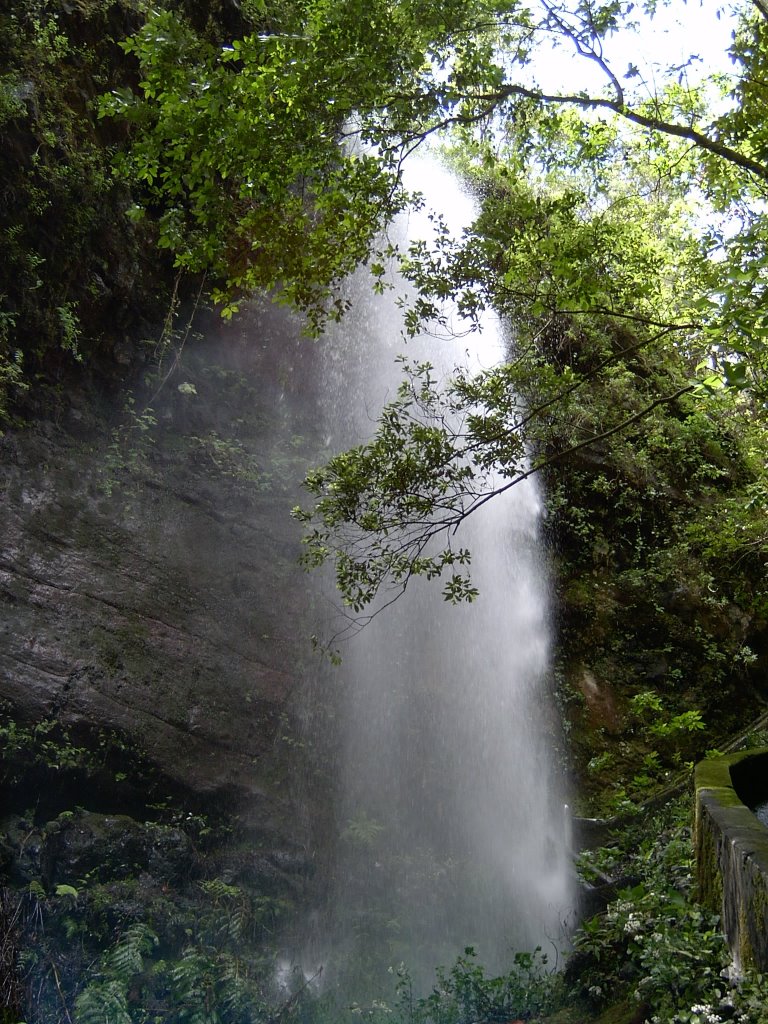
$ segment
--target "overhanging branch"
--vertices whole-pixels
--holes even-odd
[[[491,93],[481,93],[459,97],[469,100],[492,103],[497,107],[506,100],[515,97],[529,99],[542,104],[575,106],[585,109],[606,109],[638,125],[660,133],[684,139],[691,142],[701,149],[748,171],[764,181],[768,181],[768,166],[687,125],[683,125],[643,114],[627,106],[618,100],[570,94],[564,95],[547,93],[520,85],[508,84]]]
[[[453,529],[457,528],[463,520],[489,501],[542,470],[580,451],[623,431],[649,414],[657,407],[671,403],[683,395],[694,390],[696,384],[688,384],[670,395],[657,399],[634,414],[613,427],[603,432],[560,452],[556,453],[529,469],[519,474],[505,484],[484,495],[456,517]]]

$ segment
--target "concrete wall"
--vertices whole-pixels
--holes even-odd
[[[703,903],[721,914],[723,929],[738,968],[753,967],[761,971],[768,971],[768,831],[741,799],[753,801],[757,794],[768,795],[768,748],[733,754],[700,762],[695,771],[695,812],[694,835],[698,894]]]

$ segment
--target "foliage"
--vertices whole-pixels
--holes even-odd
[[[144,754],[132,744],[127,743],[120,735],[109,731],[96,729],[88,735],[74,735],[74,730],[62,725],[56,718],[44,718],[32,723],[17,720],[9,703],[0,703],[0,783],[11,792],[18,791],[23,792],[31,779],[39,779],[41,773],[51,773],[60,778],[77,778],[86,772],[91,774],[107,772],[117,779],[126,763],[130,763],[134,770],[141,769],[146,787],[151,787],[155,773]]]
[[[489,501],[536,471],[545,469],[553,484],[548,495],[553,531],[569,550],[581,546],[581,563],[595,564],[590,555],[626,569],[644,563],[660,537],[692,529],[689,510],[697,502],[708,510],[739,482],[756,486],[744,446],[735,435],[736,410],[726,397],[708,404],[695,394],[691,379],[701,355],[682,304],[700,278],[696,251],[674,231],[662,240],[654,234],[659,208],[634,202],[596,211],[578,189],[549,194],[500,172],[479,178],[484,194],[481,216],[460,245],[443,236],[437,254],[418,262],[419,295],[445,298],[444,287],[474,316],[492,302],[514,328],[518,342],[507,363],[478,373],[463,372],[441,383],[430,364],[404,362],[404,379],[396,399],[385,408],[372,440],[336,457],[306,479],[316,505],[294,513],[307,524],[305,564],[334,562],[341,595],[354,612],[404,587],[413,575],[453,574],[443,590],[449,600],[471,600],[475,592],[464,569],[470,557],[460,542],[462,522]],[[626,310],[626,324],[600,310],[603,306]]]
[[[590,997],[599,1003],[606,999],[615,1000],[617,983],[627,985],[637,1001],[648,1007],[648,1016],[672,1023],[689,1020],[684,1008],[698,1004],[718,1005],[726,993],[726,986],[719,977],[728,962],[717,918],[689,905],[675,890],[662,892],[638,886],[622,892],[619,899],[610,904],[604,917],[585,924],[577,942],[578,951],[599,960],[601,964],[580,979]],[[605,961],[613,956],[621,966],[622,978],[615,976]]]
[[[21,933],[22,899],[16,894],[4,889],[0,889],[0,1004],[5,1010],[5,1020],[21,1020],[23,997],[23,989],[16,968],[19,949],[22,940]]]
[[[498,977],[488,977],[481,965],[476,962],[474,950],[469,946],[449,970],[439,969],[435,986],[429,995],[412,1002],[409,990],[401,984],[401,1005],[408,996],[408,1014],[401,1013],[401,1019],[408,1024],[463,1024],[476,1021],[500,1021],[521,1018],[539,1017],[557,1007],[562,996],[561,977],[552,971],[546,955],[538,948],[532,953],[516,952],[510,972]]]
[[[115,1012],[124,1024],[145,1019],[147,1011],[157,1012],[162,1007],[166,1019],[189,1024],[241,1024],[263,1020],[264,1012],[262,989],[266,981],[264,964],[250,954],[202,944],[188,946],[178,957],[166,962],[145,959],[158,939],[145,925],[139,924],[128,931],[106,957],[101,977],[88,983],[77,999],[75,1019],[79,1024],[106,1024]],[[140,978],[143,990],[141,998],[128,993]]]
[[[78,5],[76,10],[55,0],[36,0],[28,5],[8,4],[0,18],[0,61],[4,70],[0,88],[0,176],[3,181],[3,201],[0,205],[0,242],[3,270],[0,280],[0,416],[6,420],[18,399],[35,395],[30,389],[45,365],[45,377],[50,380],[88,354],[103,347],[104,339],[95,337],[109,324],[109,302],[127,304],[135,276],[126,271],[136,256],[136,240],[118,209],[122,194],[110,175],[111,139],[95,131],[92,104],[98,92],[108,88],[112,79],[110,36],[124,12],[118,0],[96,0]]]
[[[411,87],[422,80],[428,60],[446,59],[446,46],[475,61],[478,45],[470,30],[489,5],[477,0],[470,5],[362,3],[350,0],[341,5],[317,0],[306,4],[282,4],[267,31],[254,32],[223,47],[206,42],[171,11],[151,11],[143,28],[122,45],[139,62],[140,90],[117,89],[102,102],[101,115],[126,119],[132,126],[134,143],[121,167],[126,179],[146,186],[145,206],[162,204],[158,243],[173,252],[177,267],[210,272],[218,283],[213,295],[225,303],[223,313],[231,317],[237,294],[257,288],[280,288],[282,299],[305,310],[315,331],[327,315],[338,317],[345,306],[334,290],[341,279],[371,254],[377,229],[405,203],[397,172],[403,139],[422,119],[425,97]],[[339,149],[339,140],[354,120],[363,142],[383,144],[375,155],[358,148]]]
[[[705,728],[701,718],[701,713],[696,710],[687,711],[673,717],[667,717],[664,712],[663,703],[656,693],[649,691],[644,691],[635,695],[631,702],[633,712],[644,725],[649,735],[656,739],[666,739],[684,733],[699,731]]]
[[[203,47],[178,25],[158,34],[151,25],[127,45],[144,67],[144,96],[118,96],[104,110],[133,119],[137,133],[129,173],[149,182],[179,231],[166,239],[180,261],[226,278],[232,259],[210,230],[239,180],[252,183],[254,175],[219,164],[247,153],[238,135],[223,155],[199,150],[199,137],[238,130],[219,117],[218,99],[251,87],[257,98],[268,87],[276,105],[270,132],[283,169],[278,186],[266,152],[259,165],[272,209],[292,208],[279,222],[301,239],[301,258],[311,251],[315,277],[304,267],[301,296],[292,284],[295,241],[280,240],[278,255],[261,239],[244,276],[229,275],[222,297],[250,282],[284,287],[284,298],[308,309],[314,329],[321,325],[335,286],[351,265],[319,260],[312,246],[333,247],[323,205],[346,187],[335,177],[364,162],[369,170],[344,194],[358,237],[353,263],[374,254],[372,269],[381,284],[385,259],[372,251],[374,225],[404,201],[398,192],[382,207],[379,174],[393,187],[402,151],[440,126],[460,125],[461,167],[476,186],[482,206],[476,223],[462,240],[452,239],[440,219],[434,249],[420,243],[398,257],[415,295],[404,316],[407,334],[441,315],[441,302],[453,298],[472,326],[491,304],[514,326],[519,345],[515,359],[499,368],[438,385],[428,364],[407,364],[399,396],[385,409],[373,441],[336,457],[306,480],[316,507],[296,513],[308,525],[306,565],[334,561],[342,597],[355,613],[403,588],[413,575],[442,576],[447,600],[472,600],[467,551],[451,539],[467,515],[529,473],[597,448],[617,435],[626,439],[621,470],[634,472],[634,492],[647,489],[653,461],[681,456],[700,491],[728,488],[723,469],[695,456],[716,432],[708,409],[682,401],[685,395],[714,395],[720,385],[751,392],[750,407],[727,397],[712,402],[715,419],[760,411],[760,306],[743,285],[760,275],[757,262],[743,269],[747,248],[715,227],[737,207],[749,220],[748,237],[760,235],[760,212],[746,203],[764,190],[765,167],[745,151],[743,123],[751,100],[737,78],[728,111],[711,119],[705,87],[665,88],[650,105],[622,85],[602,56],[602,45],[629,17],[623,8],[484,9],[470,4],[457,23],[419,5],[394,5],[374,29],[386,55],[392,32],[416,15],[420,30],[407,36],[414,47],[371,86],[345,72],[343,98],[336,64],[355,46],[362,74],[370,57],[367,25],[352,27],[353,7],[315,7],[288,32],[249,38],[223,53]],[[553,38],[601,68],[607,91],[593,96],[552,96],[518,83],[536,40]],[[339,118],[290,162],[292,133],[309,100],[302,91],[310,80],[317,101],[315,64],[321,53],[329,70],[322,83]],[[762,56],[763,21],[744,13],[732,58],[756,76]],[[379,150],[336,152],[336,139],[354,110],[354,130]],[[262,201],[248,183],[243,219],[227,219],[253,238]],[[263,110],[247,106],[253,145],[247,154],[262,153]],[[685,198],[695,183],[710,203],[706,229]],[[187,143],[170,146],[171,119],[194,118]],[[629,443],[648,435],[647,468],[631,457]],[[497,134],[478,136],[473,127],[494,113]],[[487,30],[465,44],[467,29],[482,22]],[[605,477],[606,496],[619,493],[619,481]],[[218,174],[226,186],[210,194],[204,189]],[[334,25],[334,62],[323,48]],[[192,138],[201,176],[189,170]],[[169,80],[172,65],[173,94],[161,94],[158,83]],[[303,184],[301,209],[292,207],[299,179]],[[361,206],[358,185],[373,205]],[[279,75],[270,48],[281,57]]]
[[[707,743],[698,722],[728,731],[749,699],[756,652],[763,649],[766,605],[765,544],[765,429],[756,376],[749,391],[715,387],[709,353],[713,335],[696,305],[712,279],[691,219],[680,198],[683,183],[666,175],[653,187],[637,152],[621,164],[607,158],[597,179],[587,178],[567,149],[577,138],[573,124],[558,123],[557,143],[566,147],[548,172],[523,167],[511,146],[482,166],[463,153],[462,165],[477,191],[478,218],[458,241],[439,226],[432,250],[417,244],[404,258],[403,269],[417,296],[406,313],[405,331],[416,333],[427,316],[442,326],[441,302],[453,300],[471,325],[493,306],[510,326],[515,340],[501,365],[475,373],[463,370],[443,381],[431,365],[405,360],[403,383],[368,442],[334,457],[305,481],[315,503],[294,513],[306,526],[304,564],[333,564],[341,596],[353,613],[364,616],[398,595],[414,576],[439,577],[448,600],[471,600],[475,595],[463,525],[470,516],[535,471],[545,476],[545,533],[553,553],[558,605],[558,654],[563,680],[574,689],[585,666],[618,697],[606,749],[620,736],[621,756],[610,772],[592,773],[591,790],[614,784],[614,802],[637,797],[704,750]],[[587,711],[570,714],[582,763],[599,753]],[[632,696],[653,690],[662,704],[655,730],[632,714]]]
[[[720,213],[738,211],[745,232],[730,238],[719,221],[693,234],[702,288],[688,293],[690,323],[717,351],[725,380],[757,385],[760,375],[761,305],[754,284],[761,274],[761,214],[750,200],[762,196],[768,174],[749,138],[760,128],[756,113],[766,24],[758,14],[743,11],[731,56],[746,73],[699,86],[674,81],[672,71],[652,101],[644,99],[642,83],[620,82],[602,49],[614,34],[632,32],[631,6],[515,5],[478,0],[457,6],[428,0],[368,5],[314,1],[303,5],[279,4],[260,20],[259,29],[222,47],[164,9],[151,11],[143,28],[122,46],[139,61],[140,88],[117,88],[102,102],[101,113],[130,124],[133,144],[119,163],[126,180],[147,191],[135,211],[160,208],[159,242],[172,251],[178,266],[213,274],[227,316],[238,293],[255,287],[280,288],[283,299],[306,310],[313,330],[345,308],[335,286],[356,264],[374,255],[373,275],[383,273],[374,233],[405,201],[399,179],[401,157],[433,132],[453,126],[459,131],[469,165],[498,168],[510,178],[571,180],[592,205],[610,203],[604,219],[614,221],[612,238],[601,240],[594,217],[587,230],[601,253],[618,246],[630,258],[620,279],[634,283],[633,310],[623,310],[611,291],[581,273],[580,255],[591,252],[563,242],[574,221],[566,215],[546,241],[530,217],[520,225],[521,256],[532,246],[552,264],[561,286],[568,280],[577,312],[639,313],[664,274],[635,274],[635,252],[660,240],[659,230],[640,238],[631,214],[662,188],[678,206],[694,183]],[[549,94],[529,82],[531,57],[554,42],[601,71],[605,84],[591,95]],[[716,118],[710,113],[709,96],[732,88],[731,101]],[[618,197],[607,185],[621,168],[634,182]],[[340,137],[356,134],[369,149],[338,149]],[[534,313],[547,306],[547,293],[525,295]],[[494,141],[475,129],[496,118]],[[410,254],[405,262],[413,268],[425,254]]]
[[[270,1006],[273,961],[269,946],[271,934],[287,903],[215,878],[200,880],[196,896],[187,885],[172,893],[166,880],[147,877],[115,879],[110,876],[113,865],[105,864],[74,886],[59,883],[49,894],[37,879],[20,898],[20,911],[14,936],[18,981],[25,985],[24,1011],[28,1022],[74,1021],[78,1024],[144,1024],[158,1017],[181,1024],[249,1024],[264,1020]]]
[[[668,406],[657,407],[637,427],[604,440],[594,448],[554,462],[547,475],[545,530],[554,550],[560,618],[560,667],[566,687],[578,688],[586,668],[616,703],[611,717],[597,721],[590,707],[569,707],[575,748],[586,761],[611,747],[621,762],[585,780],[588,791],[618,785],[624,798],[632,780],[664,782],[670,771],[701,754],[712,741],[700,724],[724,734],[736,729],[750,702],[750,686],[757,683],[755,650],[761,650],[766,588],[761,542],[753,543],[751,512],[745,513],[745,497],[762,479],[763,469],[755,466],[750,450],[762,427],[742,424],[727,403],[710,404],[687,394]],[[568,445],[576,424],[611,421],[601,408],[636,408],[684,379],[675,349],[616,364],[617,373],[594,378],[571,402],[562,420],[553,415],[542,440],[555,450]],[[597,724],[609,731],[602,737],[594,731]],[[641,764],[655,754],[657,766]]]
[[[181,266],[211,271],[221,283],[222,300],[252,286],[282,287],[285,299],[307,309],[314,328],[344,307],[332,289],[350,268],[373,253],[375,230],[405,201],[398,183],[400,159],[437,129],[457,128],[471,164],[504,168],[509,175],[572,179],[594,204],[605,201],[606,183],[620,166],[642,182],[639,192],[624,191],[625,214],[663,188],[678,202],[695,185],[717,211],[741,216],[743,232],[731,238],[716,220],[695,238],[706,288],[689,296],[697,329],[721,350],[721,369],[727,379],[758,384],[762,333],[760,306],[762,216],[753,199],[763,197],[768,171],[759,156],[761,67],[765,57],[766,20],[754,9],[741,11],[730,55],[741,74],[719,75],[699,86],[672,68],[650,101],[636,67],[621,81],[605,53],[612,36],[633,31],[632,5],[512,4],[479,0],[461,6],[426,0],[360,6],[356,0],[338,4],[315,0],[304,5],[278,4],[256,31],[221,48],[164,10],[151,11],[143,28],[123,45],[140,63],[141,89],[114,89],[101,111],[133,125],[133,144],[122,166],[129,179],[146,185],[151,203],[161,206],[160,239]],[[533,83],[529,65],[549,44],[571,50],[604,80],[591,94],[548,93]],[[529,222],[521,232],[575,284],[575,305],[582,310],[625,311],[577,270],[577,254],[555,232],[548,243]],[[351,133],[374,149],[338,151],[338,138]],[[624,216],[625,249],[633,254],[637,239],[631,216]],[[730,100],[715,117],[710,99],[731,89]],[[476,130],[494,117],[497,134],[491,138]],[[637,306],[659,278],[647,276]]]
[[[148,472],[151,454],[155,443],[153,428],[157,426],[157,419],[151,407],[137,408],[136,401],[132,393],[128,392],[125,399],[122,422],[112,430],[110,442],[105,455],[103,471],[102,490],[107,496],[111,495],[119,482],[128,480],[136,487],[136,480]]]
[[[758,1004],[767,982],[763,975],[748,973],[734,980],[728,970],[730,958],[716,917],[693,901],[691,879],[692,857],[687,796],[669,804],[650,819],[646,816],[614,834],[614,845],[583,855],[580,868],[589,880],[595,867],[604,875],[631,877],[636,883],[620,892],[603,913],[585,922],[575,936],[573,963],[568,972],[575,983],[572,995],[584,999],[594,1012],[627,996],[641,1007],[647,1024],[715,1024],[724,1020],[763,1021],[764,1008]]]
[[[42,367],[50,378],[114,344],[111,305],[130,310],[135,281],[179,272],[210,280],[227,316],[253,288],[271,289],[305,312],[313,332],[346,309],[337,287],[354,265],[369,260],[376,288],[384,287],[384,263],[393,257],[414,290],[403,329],[413,335],[453,298],[474,328],[485,309],[495,307],[513,327],[517,346],[504,365],[439,384],[426,363],[404,363],[404,382],[373,439],[309,475],[315,508],[297,513],[308,526],[306,564],[335,560],[341,593],[355,613],[402,589],[414,574],[442,578],[448,600],[471,600],[475,593],[455,531],[480,506],[534,471],[550,471],[548,527],[561,569],[564,647],[573,663],[586,651],[604,679],[623,669],[630,695],[625,724],[643,744],[637,790],[695,752],[699,729],[745,681],[768,609],[765,585],[766,189],[764,102],[768,31],[761,5],[742,12],[731,50],[736,74],[694,89],[676,69],[651,100],[613,70],[603,52],[612,35],[629,27],[630,4],[530,5],[429,0],[249,3],[233,32],[163,3],[145,11],[101,0],[68,5],[39,0],[0,18],[3,71],[0,87],[4,196],[0,241],[6,272],[0,292],[0,415]],[[203,914],[182,913],[172,957],[168,917],[121,924],[106,954],[97,956],[108,930],[88,936],[88,893],[30,891],[28,898],[74,941],[62,974],[71,992],[87,953],[92,963],[76,1004],[82,1020],[247,1021],[264,1010],[265,965],[241,958],[239,942],[267,930],[273,911],[222,880],[207,880]],[[701,1020],[726,992],[718,971],[722,949],[712,921],[688,901],[685,879],[667,880],[683,861],[679,834],[667,836],[667,864],[642,843],[632,864],[643,878],[579,942],[590,963],[586,998],[631,989],[661,1019]],[[437,244],[399,252],[378,242],[377,229],[406,204],[399,162],[430,133],[457,128],[461,169],[478,194],[478,221],[459,241],[438,224]],[[487,979],[467,956],[423,1003],[408,1001],[410,1020],[468,1019],[481,1013],[538,1012],[545,1005],[515,1001],[533,964],[521,959],[516,981]],[[605,87],[588,94],[551,94],[530,81],[528,62],[537,40],[554,40],[603,73]],[[113,437],[107,487],[152,452],[152,402],[131,409]],[[260,463],[242,446],[215,433],[194,436],[195,453],[225,475],[258,476]],[[47,727],[30,733],[47,760],[77,755],[66,738],[49,749]],[[35,966],[55,1001],[60,978],[45,946]],[[376,822],[358,819],[348,837],[375,843]],[[155,241],[161,254],[146,272],[132,269]],[[184,380],[175,391],[186,401],[201,393],[196,383]],[[755,1012],[763,982],[739,996]],[[596,753],[595,768],[615,772],[615,761]],[[371,149],[338,146],[353,134]],[[697,680],[696,709],[686,679]],[[708,88],[728,100],[713,106]]]
[[[135,82],[135,65],[116,43],[139,28],[145,19],[138,5],[129,0],[84,0],[73,5],[55,0],[36,0],[28,4],[6,4],[0,16],[0,177],[3,182],[0,209],[0,422],[8,421],[22,408],[50,413],[51,387],[58,406],[66,408],[66,383],[124,375],[130,336],[142,331],[180,297],[185,299],[191,287],[176,274],[164,251],[157,249],[153,216],[141,224],[130,216],[137,199],[128,184],[115,174],[115,163],[128,144],[124,128],[97,117],[98,96],[112,90],[129,89]],[[248,23],[233,15],[227,4],[215,2],[202,9],[191,3],[185,5],[202,39],[222,41],[229,31],[243,34]],[[262,19],[256,3],[254,18]],[[173,0],[168,3],[183,17]]]
[[[375,440],[332,459],[326,467],[307,476],[306,487],[320,499],[312,513],[295,509],[295,517],[313,527],[306,533],[304,563],[308,567],[318,566],[332,554],[335,561],[337,583],[346,603],[357,613],[370,604],[383,586],[402,590],[411,576],[419,573],[431,579],[468,562],[468,551],[449,542],[436,555],[426,552],[427,541],[437,532],[446,533],[465,515],[465,507],[471,500],[472,469],[465,459],[473,439],[452,438],[442,425],[445,421],[440,393],[427,363],[413,367],[396,400],[385,409]],[[471,600],[475,593],[464,575],[454,572],[443,589],[450,601]]]
[[[384,826],[376,820],[371,818],[363,811],[349,821],[342,834],[342,838],[364,847],[374,846],[379,835],[384,830]]]
[[[0,721],[0,741],[2,745],[2,781],[6,785],[18,782],[18,773],[29,766],[35,767],[42,766],[49,770],[58,771],[79,768],[88,754],[87,748],[73,740],[68,730],[63,728],[53,719],[44,719],[29,725],[17,721],[11,716],[10,707],[0,706],[2,717]]]
[[[343,1006],[328,998],[323,999],[304,992],[298,1006],[301,1021],[312,1024],[367,1021],[371,1024],[489,1024],[511,1020],[539,1019],[561,1005],[565,997],[562,975],[554,971],[541,950],[515,953],[509,972],[499,976],[489,976],[477,959],[475,949],[467,947],[450,968],[438,968],[433,988],[425,997],[416,994],[410,973],[404,962],[388,969],[394,985],[394,993]]]
[[[94,0],[76,7],[39,0],[2,18],[0,42],[7,53],[0,111],[14,169],[9,219],[2,227],[9,272],[2,323],[25,343],[7,343],[3,373],[8,388],[17,389],[30,358],[91,354],[97,341],[92,326],[117,297],[126,307],[126,282],[117,260],[138,262],[139,247],[155,240],[181,271],[208,275],[228,315],[252,288],[276,288],[283,300],[306,310],[313,331],[346,308],[336,286],[354,266],[369,259],[376,279],[384,266],[375,233],[407,201],[400,180],[401,159],[437,130],[457,129],[467,166],[495,168],[509,179],[569,182],[549,236],[539,233],[533,209],[518,229],[520,260],[535,249],[580,313],[641,314],[665,273],[638,273],[638,255],[648,268],[654,246],[671,226],[640,237],[632,214],[662,189],[678,206],[694,187],[719,215],[702,227],[700,218],[688,241],[699,257],[698,284],[685,295],[690,324],[715,363],[707,377],[758,390],[761,385],[763,236],[760,204],[767,176],[760,149],[761,70],[765,57],[765,22],[757,7],[740,13],[731,54],[737,72],[701,85],[672,68],[650,101],[636,67],[622,79],[605,54],[613,36],[632,33],[632,5],[515,4],[485,0],[459,5],[433,0],[402,0],[361,5],[360,0],[250,3],[236,16],[213,4],[210,13],[163,3],[141,12],[116,0]],[[548,93],[535,84],[531,61],[554,43],[603,76],[592,94]],[[622,297],[579,268],[591,237],[599,254],[618,249],[627,258],[616,284],[633,283],[632,310],[621,309]],[[580,191],[593,208],[602,205],[612,230],[604,237],[594,216],[578,244],[568,192]],[[528,273],[527,298],[533,316],[548,305],[552,289]],[[498,280],[511,294],[525,292],[523,268],[512,264]],[[621,168],[633,182],[619,197],[608,184]],[[66,272],[48,227],[55,219],[68,259]],[[406,261],[418,278],[425,254],[407,254]],[[368,148],[339,148],[340,140],[352,134]],[[103,208],[110,210],[120,237],[105,229]],[[730,92],[715,116],[708,98]],[[101,89],[100,124],[94,120],[94,97]],[[137,267],[130,275],[145,287],[145,272]],[[726,229],[736,215],[743,229],[735,234]],[[428,288],[416,316],[431,306]],[[38,348],[28,342],[37,324]],[[483,132],[494,117],[494,134]]]

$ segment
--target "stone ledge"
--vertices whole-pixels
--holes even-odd
[[[741,752],[701,762],[695,770],[695,811],[694,836],[698,895],[702,902],[721,915],[723,929],[738,969],[751,966],[761,971],[768,971],[768,831],[742,800],[739,793],[751,799],[756,788],[749,782],[759,773],[767,780],[764,792],[768,790],[768,748]]]

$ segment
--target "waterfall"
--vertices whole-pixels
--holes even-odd
[[[328,886],[328,910],[316,929],[309,958],[330,965],[325,974],[340,978],[350,963],[369,976],[402,959],[424,985],[437,964],[449,965],[466,946],[473,946],[489,970],[504,971],[514,950],[563,949],[571,901],[563,793],[551,737],[557,733],[549,692],[550,633],[547,570],[539,542],[541,499],[536,483],[528,480],[488,503],[462,525],[458,542],[472,551],[472,580],[481,593],[472,605],[451,606],[442,599],[439,583],[413,579],[405,594],[344,645],[334,687],[339,695],[334,736],[337,841]],[[394,397],[401,372],[393,357],[403,349],[400,312],[391,294],[372,295],[369,276],[361,273],[351,314],[325,338],[322,378],[329,455],[369,437],[382,404]],[[442,213],[455,234],[473,218],[473,204],[452,175],[432,159],[411,159],[407,186],[425,193],[425,211],[410,214],[403,228],[410,240],[430,237],[429,208]],[[418,339],[407,346],[406,355],[429,360],[444,375],[460,364],[475,370],[493,365],[505,356],[500,324],[489,315],[478,333],[462,337]]]

